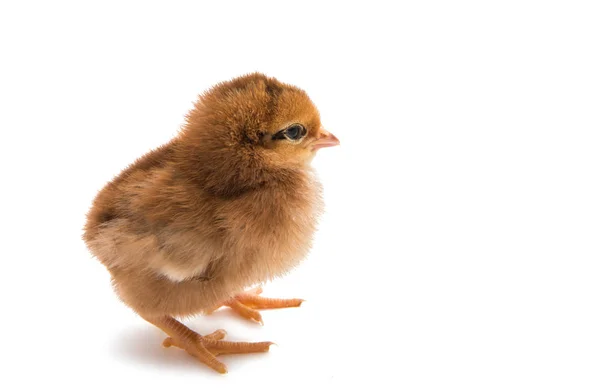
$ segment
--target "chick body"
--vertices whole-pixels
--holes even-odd
[[[299,263],[308,253],[316,226],[317,217],[322,212],[321,187],[309,165],[313,153],[307,153],[312,138],[317,140],[322,131],[317,111],[303,91],[257,73],[218,86],[200,98],[181,133],[169,143],[148,153],[126,169],[99,192],[88,215],[84,238],[89,249],[109,269],[116,292],[122,301],[144,317],[191,315],[211,310],[245,288],[283,275]],[[307,129],[306,145],[294,152],[293,145],[275,143],[273,133],[293,122],[302,122]]]

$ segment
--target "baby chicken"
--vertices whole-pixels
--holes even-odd
[[[305,257],[310,247],[317,219],[322,210],[321,187],[309,164],[319,148],[339,145],[338,138],[322,128],[318,111],[304,91],[256,72],[218,85],[201,95],[187,116],[181,131],[173,140],[140,158],[104,187],[96,197],[88,214],[83,236],[89,250],[109,269],[117,295],[144,319],[160,328],[168,335],[163,345],[180,347],[214,370],[225,374],[226,366],[216,359],[216,355],[268,351],[271,342],[248,343],[223,341],[225,333],[222,329],[202,337],[174,318],[209,312],[223,305],[229,306],[244,317],[262,322],[258,309],[300,306],[301,300],[261,298],[259,289],[244,291],[249,287],[285,274]]]

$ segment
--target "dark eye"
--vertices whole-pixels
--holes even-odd
[[[291,140],[295,141],[300,139],[306,134],[306,130],[305,129],[302,125],[298,124],[294,124],[285,130],[284,133],[285,137]]]
[[[307,133],[307,131],[303,125],[299,124],[293,124],[287,128],[279,131],[273,135],[272,140],[284,140],[286,139],[292,141],[297,141],[303,138]]]

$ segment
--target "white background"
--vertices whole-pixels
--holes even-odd
[[[221,389],[343,389],[350,385],[386,390],[598,390],[600,386],[600,15],[596,2],[548,1],[349,3],[270,2],[164,2],[164,6],[148,2],[2,2],[0,6],[0,128],[1,212],[2,389]],[[324,125],[341,139],[342,146],[321,151],[314,162],[324,184],[327,207],[311,254],[297,271],[265,287],[267,295],[308,299],[302,308],[264,312],[265,327],[243,321],[226,311],[186,322],[201,334],[225,327],[231,340],[273,340],[279,344],[267,354],[223,358],[230,372],[224,376],[213,373],[180,350],[160,347],[164,335],[121,304],[111,290],[108,273],[86,250],[80,238],[85,215],[96,192],[134,158],[172,138],[197,95],[216,82],[257,70],[304,88],[320,108]]]

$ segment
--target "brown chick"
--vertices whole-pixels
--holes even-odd
[[[283,275],[300,262],[309,251],[317,219],[322,210],[321,187],[309,164],[319,148],[340,144],[336,137],[322,128],[318,111],[304,91],[257,73],[219,84],[202,95],[188,115],[180,133],[170,142],[138,159],[99,192],[87,217],[84,238],[89,250],[109,269],[117,295],[142,317],[168,334],[164,346],[178,346],[218,372],[225,373],[227,367],[215,358],[220,354],[269,351],[270,342],[247,343],[223,341],[225,333],[222,329],[202,337],[174,318],[209,312],[226,304],[245,317],[262,322],[258,309],[298,306],[302,300],[267,299],[260,296],[260,290],[243,291],[249,287]]]

